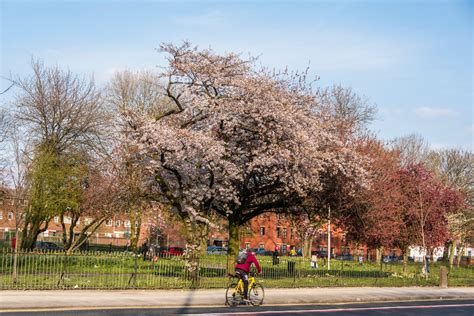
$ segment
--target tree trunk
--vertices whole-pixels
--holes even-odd
[[[403,273],[406,274],[407,274],[408,270],[408,254],[409,250],[407,246],[405,249],[402,249],[403,253]]]
[[[199,234],[200,250],[199,257],[202,257],[206,255],[207,253],[207,241],[209,233],[209,226],[206,224],[201,224],[203,225],[199,225]]]
[[[79,235],[71,244],[69,248],[68,250],[67,248],[66,254],[68,255],[72,254],[73,251],[81,247],[82,244],[88,240],[89,236],[90,235],[94,234],[106,219],[102,218],[103,219],[93,221],[82,229]]]
[[[68,254],[72,253],[73,249],[71,249],[74,242],[74,230],[79,220],[79,216],[74,215],[70,214],[71,221],[69,227],[67,227],[64,220],[67,215],[63,212],[60,216],[60,220],[63,231],[62,238],[64,251]]]
[[[44,220],[45,226],[44,228],[41,228],[41,224],[43,224],[43,220],[35,218],[29,223],[25,221],[24,227],[22,231],[21,244],[20,248],[26,250],[30,250],[34,249],[35,245],[38,235],[46,230],[48,226],[49,220]]]
[[[384,247],[380,247],[376,249],[376,263],[380,264],[380,265],[382,264],[383,248]]]
[[[15,245],[14,252],[13,265],[12,278],[13,284],[16,284],[17,280],[17,268],[18,258],[19,240],[19,231],[18,227],[16,227],[15,236]]]
[[[450,245],[449,256],[449,264],[450,270],[453,266],[454,262],[455,251],[457,247],[457,241],[455,241]]]
[[[312,237],[305,237],[303,241],[303,247],[302,252],[303,258],[311,258],[312,246]]]
[[[229,219],[229,241],[227,259],[227,272],[233,274],[235,271],[235,259],[239,251],[240,244],[239,235],[239,230],[240,226],[238,222],[231,219]]]
[[[130,216],[130,250],[135,253],[137,253],[136,252],[138,248],[138,242],[140,234],[141,224],[141,219],[140,214],[135,210],[133,209],[129,212]]]
[[[445,242],[443,252],[443,258],[442,258],[444,262],[447,262],[450,254],[450,250],[452,246],[453,242],[452,240],[449,240]]]
[[[459,268],[462,257],[462,253],[464,250],[464,242],[462,239],[461,241],[458,254],[457,253],[457,257],[456,264],[458,268]]]
[[[207,237],[207,224],[199,222],[197,222],[191,218],[184,219],[186,230],[186,246],[185,253],[182,255],[186,262],[185,264],[186,268],[186,279],[191,281],[191,288],[197,288],[199,285],[199,273],[200,267],[199,262],[200,256],[202,252],[202,244],[203,236],[206,235]]]

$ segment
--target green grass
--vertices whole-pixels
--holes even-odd
[[[221,255],[209,255],[199,259],[200,266],[198,283],[193,284],[186,273],[185,262],[181,257],[160,258],[155,262],[150,261],[126,252],[114,253],[95,252],[77,253],[67,257],[62,253],[33,253],[21,254],[18,258],[18,276],[15,284],[12,279],[12,253],[0,252],[0,289],[56,289],[69,288],[112,289],[139,288],[189,288],[193,285],[200,288],[224,288],[228,283],[226,267],[226,257]],[[272,257],[258,257],[264,272],[258,279],[265,287],[326,287],[349,286],[434,286],[438,285],[440,263],[431,264],[431,273],[427,281],[421,273],[422,263],[409,263],[407,274],[403,274],[403,263],[382,264],[366,263],[360,265],[356,262],[331,260],[331,270],[327,269],[324,260],[319,260],[319,269],[312,269],[308,260],[281,257],[279,265],[272,265]],[[455,267],[449,273],[449,286],[474,286],[474,267]]]

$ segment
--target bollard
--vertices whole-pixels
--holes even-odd
[[[448,271],[446,267],[445,266],[441,266],[439,270],[439,287],[443,288],[447,288],[448,286],[448,280],[447,275]]]

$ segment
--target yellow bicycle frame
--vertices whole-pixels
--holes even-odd
[[[239,278],[239,282],[238,282],[236,287],[235,290],[239,293],[244,293],[244,285],[242,279]],[[252,287],[256,282],[255,277],[251,276],[249,276],[249,284],[248,289],[250,290]]]

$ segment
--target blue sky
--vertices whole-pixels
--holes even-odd
[[[371,128],[384,140],[416,133],[424,137],[433,148],[461,147],[473,151],[473,1],[233,1],[15,1],[1,0],[1,75],[6,78],[11,74],[28,75],[30,57],[43,59],[45,63],[67,67],[80,74],[93,74],[101,85],[118,69],[155,69],[159,65],[164,65],[164,58],[155,51],[161,42],[179,42],[185,39],[201,47],[211,47],[219,52],[233,51],[258,56],[263,64],[270,67],[301,70],[310,65],[311,73],[321,78],[317,85],[326,86],[336,83],[352,87],[356,92],[369,98],[380,110]],[[2,97],[4,103],[12,98],[11,93]],[[6,87],[7,81],[1,80],[1,87]]]

